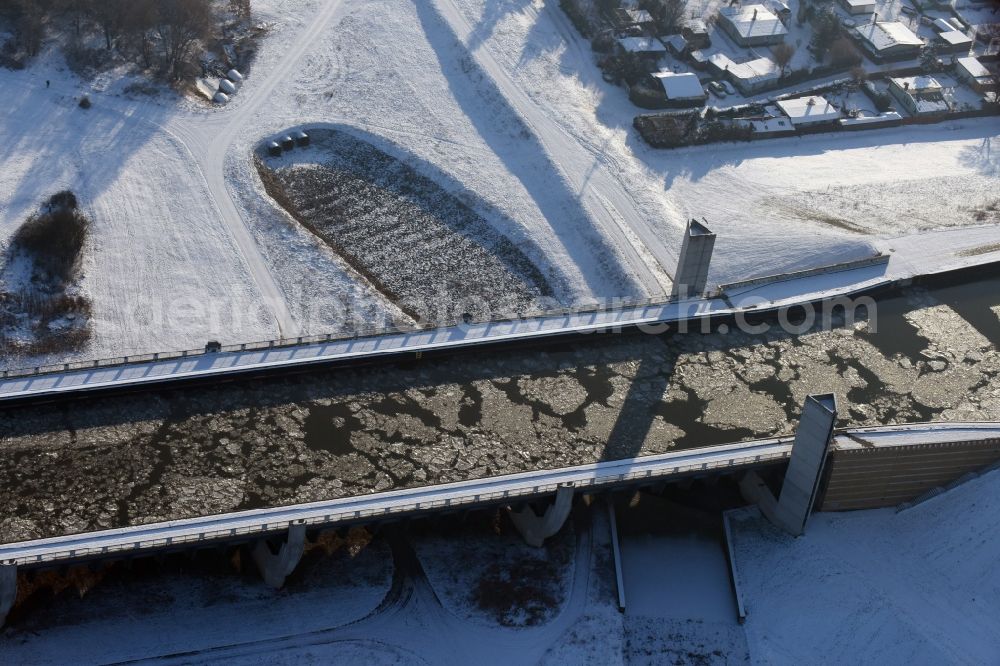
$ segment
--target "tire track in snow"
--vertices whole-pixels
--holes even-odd
[[[242,257],[258,286],[266,306],[273,313],[281,337],[295,337],[301,334],[301,327],[292,315],[284,293],[279,286],[268,261],[262,254],[252,233],[240,214],[233,196],[226,184],[225,169],[225,158],[240,132],[269,98],[279,83],[285,81],[323,32],[343,3],[343,0],[330,0],[323,3],[319,13],[309,21],[309,25],[294,41],[284,56],[265,78],[254,86],[245,85],[245,95],[232,110],[223,111],[201,121],[188,118],[185,126],[176,132],[198,162],[219,214],[230,230]]]

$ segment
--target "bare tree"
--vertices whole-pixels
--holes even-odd
[[[780,68],[782,77],[786,74],[786,69],[790,63],[796,51],[795,47],[787,43],[783,42],[773,47],[772,54],[774,61]]]
[[[182,79],[184,67],[198,41],[208,35],[210,26],[214,23],[209,0],[161,0],[157,4],[156,31],[160,39],[163,56],[164,72],[171,80],[176,81]]]
[[[677,32],[682,28],[686,6],[685,0],[645,0],[639,5],[650,12],[662,34],[672,34]]]
[[[867,81],[868,77],[866,70],[862,66],[858,65],[851,69],[850,73],[853,84],[857,87],[859,87]]]
[[[37,55],[44,37],[46,13],[48,8],[45,3],[35,3],[30,0],[21,0],[13,3],[16,17],[14,28],[16,42],[25,53],[30,57]]]
[[[104,36],[107,50],[111,50],[121,31],[127,10],[132,3],[128,0],[90,0],[87,4],[87,12],[100,28]]]
[[[251,0],[229,0],[230,9],[239,19],[249,19],[251,15]]]
[[[831,45],[829,50],[831,63],[836,66],[855,67],[861,64],[863,61],[861,54],[850,38],[843,36],[835,40]]]
[[[148,69],[153,66],[153,45],[152,32],[156,24],[157,16],[157,5],[155,0],[132,0],[124,13],[122,29],[131,50],[139,56],[144,67]]]

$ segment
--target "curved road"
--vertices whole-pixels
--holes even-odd
[[[274,316],[282,337],[296,337],[302,333],[291,313],[283,291],[277,283],[268,262],[262,255],[256,242],[238,210],[225,179],[225,158],[239,133],[268,99],[276,87],[292,73],[309,48],[321,34],[342,4],[344,0],[328,0],[323,2],[317,15],[308,20],[307,26],[292,43],[290,48],[263,79],[249,81],[240,92],[231,107],[210,115],[190,115],[177,118],[168,123],[168,128],[188,149],[198,163],[221,218],[229,228],[245,262],[259,288],[267,306]]]

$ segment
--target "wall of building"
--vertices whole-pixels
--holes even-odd
[[[891,507],[914,499],[928,490],[947,484],[968,472],[980,470],[1000,460],[1000,438],[977,441],[912,445],[889,447],[865,447],[833,450],[827,464],[826,477],[818,507],[822,511],[837,511]]]

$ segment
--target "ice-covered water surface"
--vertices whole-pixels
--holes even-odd
[[[968,285],[909,291],[879,302],[876,317],[825,331],[816,327],[799,335],[774,330],[761,334],[616,335],[543,348],[494,351],[375,367],[331,370],[301,376],[78,403],[70,410],[54,407],[12,411],[0,415],[5,455],[0,465],[0,540],[8,541],[230,511],[367,494],[373,492],[623,458],[792,432],[804,396],[820,391],[838,394],[843,424],[866,425],[930,420],[1000,420],[1000,327],[996,278]]]

